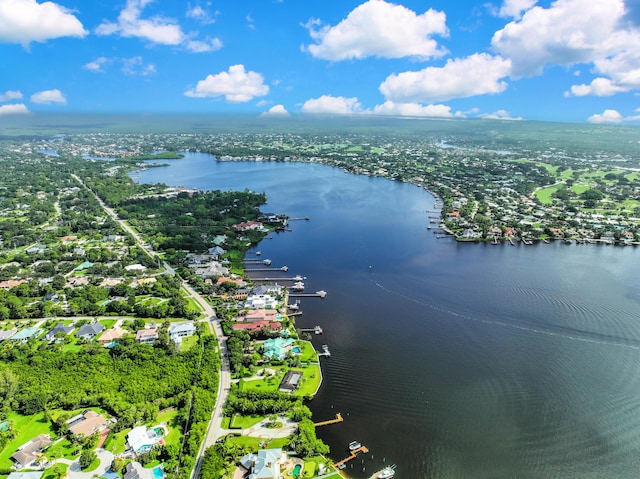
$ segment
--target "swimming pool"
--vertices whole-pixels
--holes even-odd
[[[300,464],[297,464],[294,468],[292,472],[292,476],[296,479],[300,476],[300,474],[302,467]]]
[[[154,478],[159,479],[163,479],[164,477],[163,468],[160,466],[153,468],[153,472]]]
[[[296,347],[293,347],[292,350],[292,352],[296,354],[300,354],[301,352],[300,348]]]

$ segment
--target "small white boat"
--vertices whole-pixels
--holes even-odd
[[[357,441],[351,441],[348,446],[350,451],[353,451],[362,447],[361,443]],[[323,349],[325,346],[327,345],[323,345]]]
[[[376,477],[376,479],[390,479],[394,477],[395,473],[395,465],[394,465],[384,468]]]
[[[303,291],[305,287],[304,283],[300,281],[297,282],[290,288],[295,291]]]

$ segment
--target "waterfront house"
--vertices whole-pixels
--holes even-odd
[[[262,222],[251,221],[245,222],[237,224],[231,226],[237,231],[251,231],[249,230],[258,231],[266,231],[266,228],[264,227]]]
[[[246,323],[237,323],[233,324],[232,329],[235,331],[249,331],[254,332],[261,331],[268,328],[275,331],[279,331],[283,325],[279,322],[274,322],[266,320],[262,320]]]
[[[257,453],[251,453],[244,456],[240,459],[240,465],[249,473],[247,479],[282,479],[281,469],[287,460],[286,452],[285,454],[281,448],[259,450]]]
[[[159,338],[158,331],[159,330],[155,329],[144,329],[136,331],[136,341],[143,344],[152,344]]]
[[[251,309],[273,309],[277,308],[277,300],[269,294],[261,294],[257,295],[253,294],[255,295],[248,296],[245,303],[245,307]]]
[[[288,370],[281,382],[279,386],[279,392],[287,392],[291,393],[295,392],[298,388],[303,375],[303,371],[293,370]]]
[[[92,340],[106,328],[100,323],[91,323],[82,326],[79,328],[75,335],[77,338],[81,338],[87,340]]]
[[[262,346],[264,356],[270,359],[275,359],[280,360],[284,359],[291,350],[291,348],[295,342],[295,340],[290,338],[283,338],[279,337],[266,340]]]
[[[10,457],[15,461],[14,468],[19,469],[35,466],[34,465],[41,455],[41,451],[45,450],[52,443],[50,436],[45,434],[41,434],[24,444],[17,449],[19,450]]]

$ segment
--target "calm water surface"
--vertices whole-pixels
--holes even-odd
[[[282,163],[217,163],[207,154],[190,154],[168,167],[143,171],[140,181],[209,189],[246,189],[267,193],[269,202],[262,210],[312,219],[290,223],[293,231],[277,234],[259,245],[263,258],[272,258],[274,266],[288,265],[290,273],[307,276],[307,291],[327,290],[327,299],[303,299],[299,327],[322,326],[326,334],[313,340],[318,349],[323,342],[330,346],[332,357],[322,361],[325,382],[311,405],[316,421],[328,419],[340,411],[345,418],[344,424],[319,428],[317,434],[331,446],[333,459],[346,458],[348,441],[359,440],[372,451],[345,469],[354,478],[366,478],[386,464],[397,463],[397,479],[449,478],[640,478],[640,249],[632,247],[550,244],[507,246],[458,244],[448,239],[438,239],[426,229],[433,196],[412,185],[353,175],[321,165]]]

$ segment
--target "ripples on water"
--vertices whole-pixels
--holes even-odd
[[[346,422],[318,429],[318,433],[331,447],[334,461],[346,457],[348,441],[359,440],[372,451],[350,463],[346,470],[353,478],[365,478],[389,462],[397,464],[397,479],[448,478],[640,478],[640,285],[636,277],[640,262],[640,249],[587,245],[491,246],[438,240],[425,229],[433,200],[426,192],[406,184],[351,175],[318,165],[214,163],[205,155],[189,155],[183,161],[142,173],[142,180],[210,189],[249,189],[266,192],[270,200],[265,209],[300,217],[310,216],[312,221],[291,223],[292,233],[279,234],[259,247],[277,265],[288,264],[290,273],[306,275],[309,292],[324,289],[330,292],[325,300],[303,300],[304,315],[297,321],[301,328],[321,324],[325,336],[312,339],[318,349],[323,342],[331,347],[332,357],[322,361],[325,382],[311,405],[316,421],[342,412]]]

